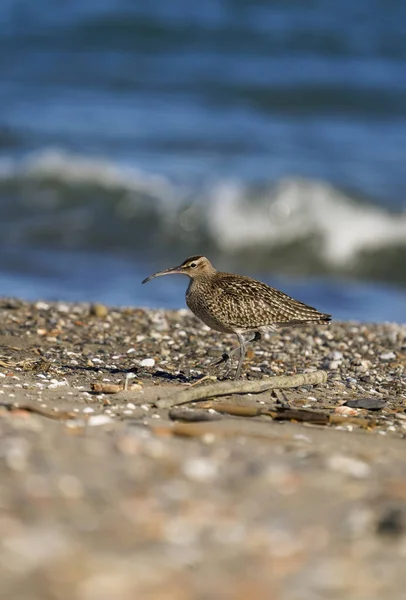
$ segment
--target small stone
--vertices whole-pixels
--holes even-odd
[[[343,416],[354,416],[358,414],[359,414],[359,410],[352,408],[348,406],[338,406],[340,407],[336,407],[334,412]]]
[[[133,391],[143,391],[142,383],[135,383],[130,386],[130,390]]]
[[[50,309],[50,305],[44,302],[40,301],[39,301],[35,304],[35,308],[38,310],[46,310],[46,311]]]
[[[215,463],[205,458],[191,458],[186,461],[183,467],[183,471],[188,478],[193,480],[203,482],[207,482],[213,480],[217,473],[218,468]]]
[[[113,419],[107,415],[103,414],[98,414],[100,415],[94,415],[88,418],[87,425],[92,426],[98,426],[107,424],[112,423]]]
[[[99,303],[95,303],[91,305],[90,310],[90,315],[95,316],[99,318],[103,318],[107,316],[109,311],[108,312],[108,308],[104,305]]]
[[[155,363],[155,359],[151,358],[147,358],[140,361],[140,366],[145,367],[154,367]]]
[[[391,352],[382,353],[379,357],[382,360],[387,361],[392,360],[396,358],[396,354],[395,353],[391,351]]]
[[[56,310],[59,312],[65,313],[69,313],[70,309],[70,307],[68,304],[64,303],[58,303],[56,306]]]
[[[345,405],[352,408],[372,410],[380,410],[386,405],[386,401],[381,399],[375,398],[362,398],[354,400],[348,400]]]
[[[334,370],[338,369],[341,363],[341,361],[336,360],[332,360],[327,364],[327,368],[330,370]]]
[[[328,457],[327,465],[331,470],[340,472],[351,476],[358,479],[366,478],[370,473],[371,469],[369,465],[363,461],[356,459],[352,457],[338,454]]]
[[[400,507],[391,507],[386,509],[380,517],[377,523],[376,531],[379,535],[383,535],[387,536],[394,537],[401,535],[405,529],[405,525],[403,511]]]
[[[4,445],[3,452],[6,464],[11,470],[16,471],[23,471],[26,467],[27,462],[27,458],[29,454],[30,447],[28,442],[24,439],[15,437],[7,439]]]

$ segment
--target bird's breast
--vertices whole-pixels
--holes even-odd
[[[190,310],[202,321],[209,327],[215,330],[227,333],[230,333],[234,331],[221,319],[221,307],[218,301],[210,292],[210,290],[198,289],[193,285],[194,281],[191,281],[186,292],[186,303]]]

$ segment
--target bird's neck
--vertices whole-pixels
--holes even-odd
[[[191,278],[190,279],[186,294],[189,294],[198,289],[202,287],[204,287],[209,286],[212,280],[212,274],[199,274],[198,276]]]

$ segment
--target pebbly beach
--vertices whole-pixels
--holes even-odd
[[[403,568],[406,552],[406,479],[405,446],[406,424],[406,325],[392,323],[372,324],[342,322],[288,329],[266,336],[248,351],[244,369],[244,385],[303,375],[303,386],[250,393],[214,394],[177,406],[179,395],[221,384],[221,369],[208,365],[236,344],[234,339],[209,330],[187,310],[171,311],[108,307],[100,305],[41,302],[31,303],[9,298],[0,302],[0,445],[1,485],[0,551],[1,597],[24,600],[41,598],[86,600],[150,598],[159,599],[254,598],[403,598],[406,576]],[[306,385],[306,378],[317,372],[324,374],[317,385]]]
[[[406,600],[406,153],[406,2],[294,2],[207,0],[199,2],[47,1],[0,3],[0,259],[0,600]]]

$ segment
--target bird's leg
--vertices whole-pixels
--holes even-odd
[[[209,366],[217,366],[222,364],[222,363],[226,364],[236,353],[240,351],[239,347],[228,353],[223,353],[221,357],[214,360]],[[255,331],[253,337],[245,342],[246,347],[260,340],[262,336],[259,331]]]
[[[239,343],[240,347],[240,351],[239,360],[234,379],[238,379],[240,376],[241,372],[242,364],[244,360],[246,352],[246,342],[244,338],[241,334],[237,333],[236,333]]]

